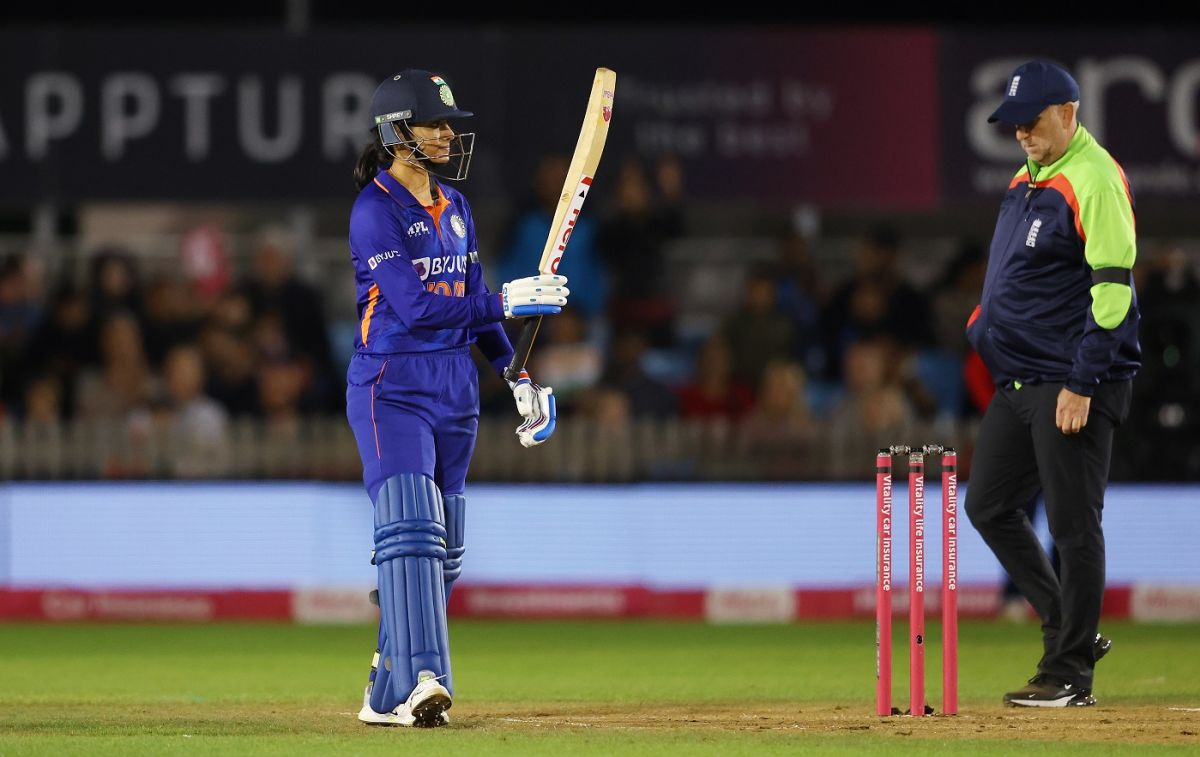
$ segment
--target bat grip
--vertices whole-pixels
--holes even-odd
[[[543,316],[537,316],[526,319],[514,350],[514,354],[503,374],[504,379],[509,382],[515,382],[519,379],[521,371],[525,368],[533,343],[539,330]]]

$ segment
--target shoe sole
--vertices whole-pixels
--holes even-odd
[[[369,725],[390,726],[394,726],[401,725],[396,720],[394,715],[377,713],[372,710],[368,707],[363,707],[357,715],[359,721]]]
[[[1096,699],[1089,695],[1081,699],[1079,694],[1073,695],[1053,700],[1032,700],[1006,699],[1005,703],[1010,706],[1030,707],[1053,708],[1084,707],[1096,705]]]
[[[439,727],[449,725],[449,717],[445,707],[439,711],[436,721],[431,722],[424,720],[417,722],[415,715],[413,724],[406,724],[400,721],[397,716],[389,713],[383,714],[375,712],[368,707],[363,707],[357,715],[359,721],[368,725],[390,727]]]
[[[423,728],[434,728],[447,724],[442,715],[452,706],[452,701],[448,696],[438,693],[432,695],[415,707],[412,712],[414,720],[413,726]]]
[[[1067,707],[1069,702],[1075,695],[1071,695],[1063,698],[1052,700],[1029,700],[1011,699],[1005,700],[1008,705],[1013,706],[1031,707],[1052,708],[1063,708]]]

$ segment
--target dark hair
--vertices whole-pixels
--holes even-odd
[[[371,142],[366,145],[358,159],[353,172],[354,179],[357,189],[361,190],[371,182],[381,168],[385,168],[391,165],[393,158],[391,154],[382,144],[378,130],[372,130],[373,137]]]

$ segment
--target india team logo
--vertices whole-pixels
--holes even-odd
[[[456,235],[460,238],[465,238],[466,234],[466,228],[464,219],[455,213],[450,220],[452,228]]]
[[[446,106],[451,107],[456,107],[453,95],[448,85],[442,77],[435,75],[430,78],[435,84],[439,86],[439,97]]]

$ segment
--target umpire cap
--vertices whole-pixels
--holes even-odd
[[[1052,63],[1036,60],[1017,67],[1007,81],[1006,95],[1004,100],[988,119],[989,124],[999,121],[1009,124],[1017,125],[1031,122],[1048,106],[1078,101],[1080,97],[1078,84],[1065,69]]]

